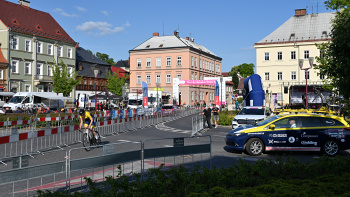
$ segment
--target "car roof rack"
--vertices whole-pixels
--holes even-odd
[[[310,114],[327,115],[338,115],[338,113],[325,107],[321,107],[319,110],[311,109],[277,109],[272,113],[280,115],[295,114]]]

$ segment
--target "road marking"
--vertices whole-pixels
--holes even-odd
[[[164,125],[164,123],[159,123],[161,124],[156,125],[156,128],[159,130],[171,132],[180,133],[187,134],[191,134],[192,132],[192,130],[183,130],[175,128],[169,127]]]

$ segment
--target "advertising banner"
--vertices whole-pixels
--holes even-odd
[[[219,105],[220,107],[219,93],[219,85],[217,81],[215,79],[215,105]]]
[[[179,80],[179,85],[215,85],[215,81],[217,80]]]
[[[143,106],[146,108],[148,108],[148,87],[146,83],[142,81],[142,85],[143,97]]]

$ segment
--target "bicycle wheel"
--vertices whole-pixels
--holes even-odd
[[[82,137],[82,140],[83,146],[87,148],[85,148],[87,152],[89,150],[91,149],[87,147],[90,147],[89,146],[88,142],[89,140],[87,134],[88,133],[84,133]]]
[[[312,102],[313,103],[317,102],[318,103],[320,104],[318,105],[316,105],[316,107],[315,111],[317,111],[321,109],[322,107],[326,105],[324,99],[323,101],[323,97],[319,94],[317,94],[314,98]]]
[[[95,141],[97,141],[97,145],[101,145],[101,137],[98,131],[95,131],[97,136],[98,136],[98,139]]]

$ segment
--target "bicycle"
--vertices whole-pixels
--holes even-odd
[[[86,151],[90,151],[93,146],[96,146],[101,145],[101,137],[98,131],[95,130],[95,132],[98,137],[98,139],[97,140],[93,134],[92,130],[89,128],[84,128],[85,131],[82,136],[82,142],[84,147],[86,147],[85,149]],[[81,130],[78,131],[82,132]]]
[[[337,111],[341,109],[342,108],[341,101],[341,97],[340,97],[333,92],[329,95],[328,100],[325,96],[321,91],[321,88],[319,87],[314,87],[313,89],[317,92],[315,93],[308,93],[308,102],[314,95],[314,97],[311,103],[319,102],[318,103],[320,104],[316,107],[315,111],[317,111],[324,107],[329,110],[333,111]],[[307,109],[306,104],[306,98],[305,93],[302,97],[304,107]]]

